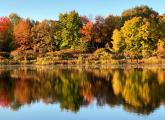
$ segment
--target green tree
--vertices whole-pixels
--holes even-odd
[[[79,31],[82,25],[82,23],[78,13],[74,11],[71,11],[71,12],[63,14],[60,14],[59,19],[58,23],[57,21],[57,26],[54,36],[54,40],[55,38],[54,43],[55,49],[72,48],[79,44],[80,40],[80,35]]]

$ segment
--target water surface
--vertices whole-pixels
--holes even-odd
[[[7,66],[0,66],[0,118],[3,120],[56,120],[54,119],[63,120],[107,120],[111,119],[116,120],[165,120],[165,68],[129,68],[128,67],[120,68],[100,67],[96,68],[74,67],[53,67],[49,66],[41,67],[37,66],[33,67]]]

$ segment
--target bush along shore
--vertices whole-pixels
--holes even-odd
[[[120,16],[109,15],[108,17],[96,16],[95,20],[90,20],[87,16],[83,16],[79,15],[76,11],[72,11],[60,14],[58,20],[49,20],[37,21],[29,19],[24,19],[15,13],[11,13],[9,16],[0,17],[0,65],[12,65],[23,64],[46,65],[97,65],[114,64],[112,65],[121,64],[156,64],[165,65],[165,14],[160,15],[158,12],[149,7],[144,5],[145,6],[139,6],[123,11]]]

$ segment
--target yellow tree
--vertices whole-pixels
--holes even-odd
[[[123,40],[121,33],[122,35],[121,31],[120,31],[117,29],[116,28],[113,32],[112,39],[114,40],[112,42],[113,46],[113,50],[116,52],[122,52],[123,51],[125,47],[125,43],[124,38]]]
[[[139,17],[135,17],[130,20],[126,21],[123,27],[121,29],[123,39],[124,38],[126,45],[126,52],[133,53],[135,55],[141,55],[146,56],[154,54],[155,49],[156,51],[158,41],[160,36],[160,34],[159,30],[160,26],[158,25],[156,21],[145,18]]]

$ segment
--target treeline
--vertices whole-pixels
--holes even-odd
[[[9,16],[0,18],[0,51],[10,52],[14,50],[19,51],[26,51],[31,50],[36,53],[45,53],[64,49],[68,49],[72,48],[91,52],[99,48],[105,48],[109,50],[114,53],[121,54],[125,56],[134,56],[140,58],[144,57],[148,57],[160,54],[163,56],[165,45],[165,15],[161,15],[157,12],[147,6],[137,6],[137,7],[123,11],[121,16],[110,15],[106,17],[96,16],[95,20],[91,20],[85,16],[81,16],[75,11],[64,13],[59,15],[59,20],[50,20],[36,21],[28,19],[24,19],[14,13],[10,14]]]

